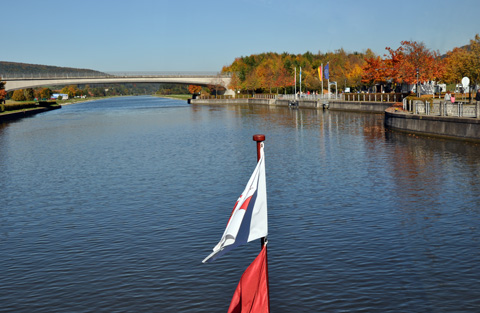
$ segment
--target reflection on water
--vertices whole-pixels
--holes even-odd
[[[269,263],[272,312],[345,311],[388,312],[476,312],[480,306],[479,179],[479,145],[413,136],[384,130],[382,115],[315,110],[298,110],[265,106],[189,106],[185,102],[151,97],[129,97],[78,104],[4,125],[0,130],[0,265],[0,312],[60,311],[65,312],[225,312],[240,276],[259,251],[259,243],[255,242],[233,251],[213,264],[200,264],[220,237],[232,207],[255,165],[256,155],[252,134],[266,133],[266,162],[269,203]]]

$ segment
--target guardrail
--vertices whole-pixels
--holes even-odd
[[[480,118],[480,102],[469,104],[462,102],[458,102],[452,103],[449,101],[441,101],[437,102],[433,101],[409,100],[405,99],[403,101],[403,109],[414,114],[420,114],[438,116],[444,116],[467,117]]]

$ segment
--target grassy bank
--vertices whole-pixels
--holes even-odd
[[[54,101],[42,101],[38,102],[34,101],[19,101],[7,100],[4,104],[0,104],[0,114],[6,114],[18,112],[23,112],[33,110],[40,108],[44,108],[53,107],[59,105]]]

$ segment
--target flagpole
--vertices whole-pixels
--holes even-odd
[[[297,89],[296,84],[296,76],[297,78],[296,72],[296,68],[295,66],[295,71],[294,82],[295,88],[294,86],[295,99],[297,98],[297,94],[296,87]]]
[[[323,77],[323,73],[324,69],[323,68],[323,63],[321,63],[321,67],[322,71],[321,80],[322,89],[321,94],[321,99],[325,98],[324,97],[324,90]]]
[[[261,240],[261,249],[265,248],[265,252],[266,272],[266,281],[268,293],[268,312],[270,312],[269,284],[268,265],[268,257],[266,243],[266,237],[262,237]],[[261,143],[266,140],[265,139],[265,135],[263,134],[257,134],[253,136],[253,140],[257,142],[257,162],[260,160],[261,156]]]
[[[299,87],[300,89],[300,97],[302,94],[302,69],[300,66],[300,72],[299,79],[300,83],[299,81],[300,85]]]
[[[328,81],[328,88],[327,86],[328,92],[328,99],[330,99],[330,86],[329,77],[330,75],[329,62],[327,62],[328,68],[328,78],[327,83]]]

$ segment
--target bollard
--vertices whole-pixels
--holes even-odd
[[[480,118],[480,101],[477,101],[476,104],[476,118]]]

